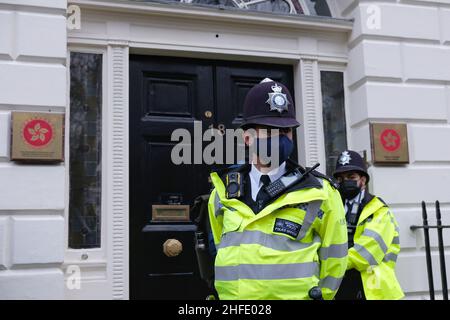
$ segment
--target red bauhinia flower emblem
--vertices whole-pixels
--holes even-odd
[[[25,128],[24,126],[23,132],[24,140],[30,145],[34,147],[42,147],[48,144],[52,139],[53,135],[53,131],[51,126],[49,122],[43,119],[35,119],[26,123]]]
[[[380,137],[381,143],[384,149],[388,151],[392,152],[400,148],[401,143],[401,139],[399,134],[398,134],[396,130],[391,129],[387,129],[382,132],[382,133]]]

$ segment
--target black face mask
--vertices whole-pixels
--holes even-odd
[[[352,180],[345,180],[339,184],[339,191],[343,199],[347,199],[348,200],[352,199],[357,196],[360,192],[362,187],[358,186],[358,181]]]

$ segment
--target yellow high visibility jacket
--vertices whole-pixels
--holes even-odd
[[[401,299],[404,295],[396,277],[395,268],[397,257],[400,251],[399,238],[399,230],[398,225],[394,216],[387,205],[375,196],[363,209],[359,218],[354,237],[354,246],[348,250],[349,258],[347,269],[357,269],[361,274],[365,297],[369,300],[392,300]]]
[[[215,187],[210,196],[208,207],[211,227],[217,251],[215,262],[215,287],[222,300],[239,299],[310,299],[308,292],[314,286],[320,286],[324,299],[332,299],[336,293],[346,269],[348,248],[346,224],[344,210],[339,193],[326,179],[319,178],[310,174],[291,191],[280,196],[256,215],[248,205],[237,198],[227,199],[226,194],[226,187],[221,177],[216,173],[211,173],[211,179]]]

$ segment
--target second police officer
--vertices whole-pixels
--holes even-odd
[[[335,295],[346,269],[347,261],[347,232],[343,205],[338,191],[326,177],[313,170],[308,171],[288,158],[293,149],[293,130],[300,125],[295,118],[294,104],[290,93],[284,85],[269,79],[265,79],[249,91],[244,102],[243,138],[246,146],[259,148],[250,148],[249,163],[233,166],[222,172],[212,172],[211,177],[214,188],[209,199],[208,210],[213,239],[217,252],[215,260],[215,287],[220,299],[324,299],[332,299]],[[262,161],[261,145],[270,150],[273,143],[279,147],[276,151],[279,164]]]
[[[344,206],[345,205],[349,244],[347,272],[336,296],[336,300],[381,300],[386,299],[393,300],[402,298],[404,295],[395,275],[396,260],[400,250],[398,225],[390,209],[382,199],[368,193],[367,186],[370,178],[367,172],[366,166],[361,156],[355,151],[349,150],[342,152],[337,162],[333,176],[337,179]]]

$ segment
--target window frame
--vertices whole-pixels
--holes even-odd
[[[298,0],[302,8],[305,15],[311,15],[308,5],[307,5],[305,0]]]
[[[349,93],[349,89],[347,85],[348,81],[347,65],[327,63],[319,62],[318,69],[318,78],[319,88],[318,92],[320,104],[320,119],[322,126],[322,132],[320,133],[322,137],[322,143],[323,149],[322,151],[323,159],[320,160],[324,163],[323,168],[327,168],[327,162],[325,145],[325,134],[323,124],[323,100],[321,84],[321,71],[330,72],[341,72],[343,75],[344,101],[345,122],[346,138],[347,146],[348,150],[353,148],[351,136],[350,111]]]
[[[304,13],[304,15],[317,16],[326,17],[328,16],[324,16],[312,14],[308,4],[307,3],[308,0],[298,0],[298,1],[301,6]],[[336,10],[336,5],[335,1],[325,0],[326,3],[330,12],[331,16],[330,18],[336,18],[335,13],[339,10]],[[219,8],[219,5],[210,4],[206,6],[215,7]],[[128,0],[127,1],[132,2],[136,2],[138,1],[132,0]],[[164,2],[161,4],[170,4],[165,2]],[[237,9],[236,5],[233,8]],[[157,3],[159,2],[155,2],[153,3]],[[197,4],[193,4],[194,6]],[[278,13],[273,13],[276,14]]]
[[[107,218],[106,211],[107,207],[106,203],[107,199],[107,139],[107,108],[108,103],[107,84],[108,80],[107,75],[108,66],[107,65],[108,60],[106,47],[97,47],[69,46],[67,52],[67,107],[65,119],[65,153],[66,175],[66,184],[65,195],[66,199],[65,214],[65,254],[64,265],[101,264],[106,264],[107,260],[107,243],[108,239],[107,234]],[[100,217],[101,221],[100,226],[100,247],[96,248],[87,248],[75,249],[69,247],[69,218],[70,196],[70,147],[69,143],[70,137],[70,73],[71,53],[102,54],[102,90],[101,119],[102,123],[101,134],[101,195]]]

